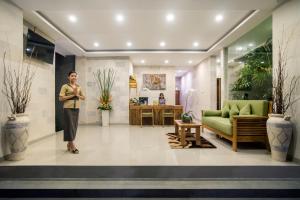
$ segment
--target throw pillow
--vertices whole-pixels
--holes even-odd
[[[222,112],[221,116],[224,118],[228,118],[229,116],[230,108],[228,103],[222,108]]]
[[[250,104],[245,105],[242,109],[241,109],[239,114],[242,115],[251,115],[251,108]]]
[[[236,104],[234,104],[231,106],[230,115],[230,120],[232,123],[233,119],[234,114],[235,115],[239,115],[239,110]]]

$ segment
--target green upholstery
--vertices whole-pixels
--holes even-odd
[[[251,113],[251,108],[250,104],[248,104],[246,105],[240,109],[240,113],[238,114],[243,115],[250,115]]]
[[[227,135],[231,135],[232,133],[232,125],[229,118],[217,117],[202,117],[202,124],[204,124],[208,126],[218,130],[227,134]]]
[[[221,116],[222,112],[221,110],[204,110],[203,112],[203,116]]]
[[[221,116],[224,118],[228,118],[229,116],[230,108],[229,103],[223,104],[226,105],[222,108],[222,112]]]
[[[226,118],[222,117],[222,112],[220,111],[213,111],[209,110],[211,111],[204,111],[203,113],[202,120],[202,124],[212,128],[220,131],[228,135],[232,135],[232,123],[229,118]],[[262,100],[228,100],[224,102],[225,107],[230,106],[230,108],[232,108],[236,109],[234,105],[236,104],[238,111],[242,109],[243,109],[248,103],[251,108],[251,114],[249,115],[243,115],[243,116],[247,117],[263,116],[267,116],[268,114],[268,101]]]
[[[268,101],[262,100],[226,100],[228,101],[224,101],[224,105],[228,104],[227,103],[231,106],[234,104],[237,104],[238,108],[240,109],[247,105],[248,104],[250,104],[252,113],[250,114],[262,116],[267,116],[268,114]]]
[[[239,110],[236,104],[233,104],[231,107],[231,109],[229,113],[229,117],[231,122],[233,121],[233,116],[235,115],[239,115]]]

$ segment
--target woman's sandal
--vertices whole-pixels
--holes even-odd
[[[79,150],[76,148],[70,151],[74,154],[79,154]]]

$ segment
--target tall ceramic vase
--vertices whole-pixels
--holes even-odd
[[[6,142],[7,141],[11,154],[5,156],[6,161],[7,160],[16,161],[21,160],[25,158],[25,152],[27,148],[27,143],[29,135],[28,132],[28,128],[30,120],[29,119],[28,115],[23,113],[24,114],[17,114],[12,116],[8,118],[8,120],[5,125]]]
[[[109,115],[110,113],[109,112],[111,111],[107,110],[103,110],[101,111],[102,119],[102,126],[109,126]]]
[[[286,161],[287,154],[291,140],[292,134],[292,124],[290,121],[290,117],[286,116],[285,118],[283,114],[269,114],[269,118],[267,121],[267,130],[269,141],[271,147],[271,151],[272,159],[283,162]]]

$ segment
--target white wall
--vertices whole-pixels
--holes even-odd
[[[185,109],[187,111],[192,110],[195,116],[196,120],[201,120],[201,110],[210,109],[216,109],[216,80],[217,76],[216,71],[217,66],[215,57],[209,57],[193,68],[193,70],[184,75],[181,79],[181,99],[182,105],[186,106],[186,100],[189,89],[195,89],[188,101],[188,103]]]
[[[96,82],[94,78],[94,74],[98,69],[110,67],[116,69],[116,76],[114,85],[112,89],[112,105],[113,109],[110,113],[110,124],[129,124],[129,72],[131,63],[128,58],[124,59],[116,58],[117,59],[109,58],[92,58],[76,57],[76,64],[75,68],[78,73],[79,77],[78,83],[80,84],[86,96],[86,100],[82,102],[80,114],[79,119],[79,124],[89,124],[100,123],[100,111],[96,109],[99,105],[99,98],[100,94]]]
[[[273,64],[275,69],[278,62],[277,52],[278,50],[278,41],[283,37],[285,43],[289,37],[290,41],[288,48],[288,55],[287,67],[286,69],[291,78],[293,75],[300,76],[300,28],[300,0],[292,0],[284,4],[273,12]],[[294,123],[293,135],[292,148],[293,149],[291,153],[299,162],[300,158],[300,100],[288,111],[288,114],[292,115],[292,120]],[[298,90],[296,93],[295,98],[300,98],[300,85],[298,85]]]
[[[175,67],[161,66],[134,66],[133,71],[136,76],[137,82],[137,95],[140,96],[144,96],[149,97],[149,104],[153,104],[153,100],[158,100],[159,94],[163,92],[166,99],[166,104],[171,105],[175,105],[175,91],[176,87],[175,74],[176,70]],[[166,74],[166,90],[153,90],[145,92],[141,91],[142,86],[143,88],[143,74]]]
[[[31,122],[29,128],[29,142],[43,137],[55,133],[55,103],[54,99],[55,97],[54,86],[55,84],[54,79],[55,75],[54,70],[54,66],[37,61],[32,61],[32,67],[36,69],[36,75],[33,81],[31,95],[31,101],[26,110],[29,115]],[[23,14],[21,10],[5,1],[0,1],[0,59],[2,60],[4,51],[8,52],[9,56],[7,59],[7,63],[11,63],[14,68],[18,67],[23,58]],[[2,128],[10,112],[6,98],[0,92],[0,124]],[[1,135],[0,139],[1,141],[0,156],[10,153],[5,145],[5,139],[3,130],[1,129]],[[3,67],[1,61],[0,76],[0,88],[3,89]]]

